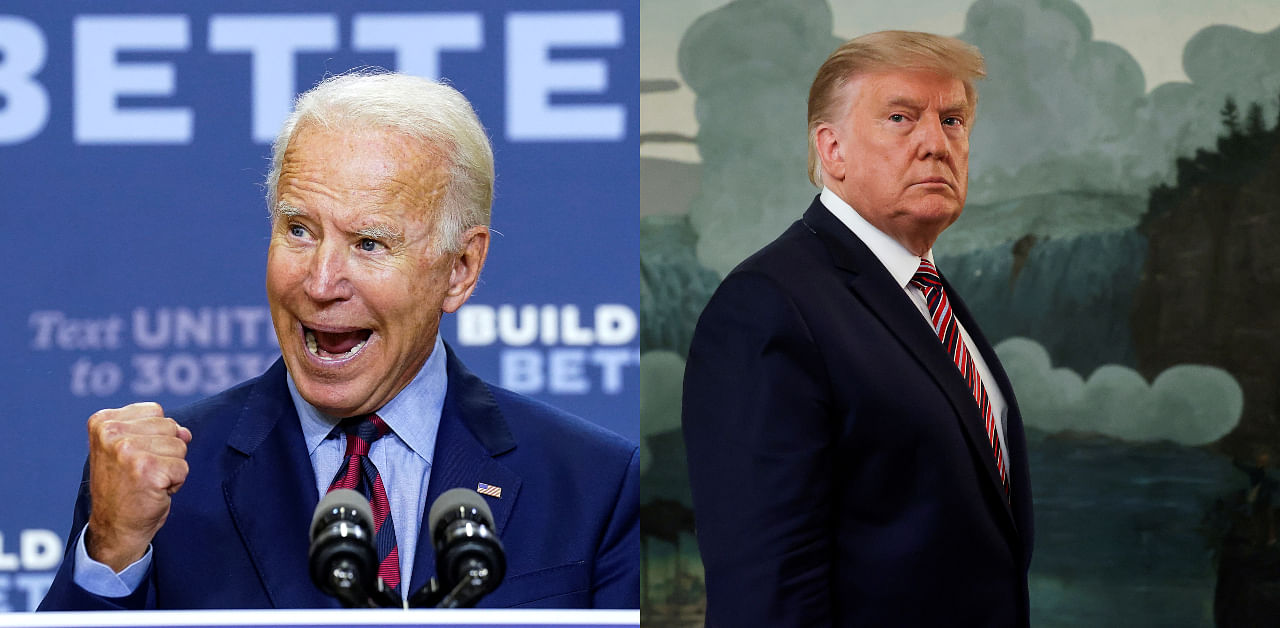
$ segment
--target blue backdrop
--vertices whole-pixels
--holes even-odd
[[[498,175],[492,225],[496,232],[479,288],[463,311],[446,318],[441,331],[472,369],[490,381],[550,402],[638,440],[638,5],[632,1],[420,2],[364,0],[355,9],[332,2],[222,1],[215,12],[155,1],[112,2],[20,0],[0,9],[0,218],[11,239],[3,249],[3,338],[10,352],[3,381],[0,505],[0,610],[31,610],[43,595],[60,559],[86,449],[85,422],[93,411],[148,399],[175,408],[259,373],[278,355],[265,302],[263,271],[268,231],[262,184],[273,136],[293,97],[327,74],[369,65],[446,78],[471,100],[493,141]]]

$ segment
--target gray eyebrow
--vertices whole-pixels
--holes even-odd
[[[292,217],[303,215],[303,211],[281,200],[275,207],[273,213],[273,218]]]
[[[376,224],[357,230],[354,234],[360,237],[384,241],[398,242],[403,240],[404,236],[402,231],[383,224]],[[282,201],[277,204],[274,214],[276,219],[287,218],[306,215],[305,211]]]
[[[359,236],[377,240],[388,241],[399,241],[403,239],[403,233],[400,231],[385,225],[378,224],[355,231]]]

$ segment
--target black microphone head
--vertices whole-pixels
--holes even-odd
[[[314,511],[310,529],[310,538],[314,539],[322,527],[333,521],[344,519],[356,522],[366,527],[369,531],[373,531],[373,518],[369,502],[361,493],[348,489],[337,489],[329,492],[321,500]]]
[[[432,538],[436,538],[441,526],[461,518],[466,518],[483,524],[488,527],[493,527],[493,516],[490,508],[483,498],[479,494],[472,490],[464,488],[455,488],[447,491],[440,496],[431,507],[428,516],[429,528]]]
[[[310,529],[309,568],[311,579],[322,592],[339,598],[348,607],[369,606],[369,592],[375,590],[377,574],[376,552],[373,542],[373,529],[371,508],[367,499],[359,493],[348,489],[330,491],[320,502],[314,512]]]
[[[444,492],[433,504],[428,515],[429,528],[436,553],[437,577],[445,590],[450,590],[460,583],[467,584],[466,593],[454,601],[457,606],[473,606],[479,598],[497,588],[504,578],[506,565],[504,548],[496,535],[492,512],[483,498],[477,492],[464,488],[457,488]]]

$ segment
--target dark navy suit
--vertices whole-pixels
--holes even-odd
[[[979,410],[961,375],[921,313],[871,251],[816,199],[802,219],[727,276],[702,314],[692,342],[685,375],[683,417],[699,543],[706,571],[709,627],[932,626],[989,628],[1028,625],[1027,575],[1033,538],[1030,485],[1024,431],[1013,392],[996,356],[956,292],[946,284],[952,306],[990,368],[1008,404],[1007,435],[1012,504],[1006,502]]]
[[[481,607],[639,608],[638,448],[621,437],[541,403],[489,385],[470,373],[448,348],[448,383],[424,510],[450,487],[476,488],[480,482],[501,488],[501,498],[486,497],[508,556],[507,575],[498,589],[480,602]],[[278,361],[262,376],[171,414],[194,434],[187,458],[191,470],[184,486],[173,498],[170,516],[154,539],[151,571],[138,591],[126,598],[100,598],[73,584],[73,544],[40,610],[79,609],[333,607],[339,603],[319,591],[308,578],[308,526],[318,499],[314,474],[287,386],[283,361]],[[421,533],[412,573],[412,592],[435,574],[434,551]],[[83,482],[75,509],[72,544],[89,514],[88,482]]]

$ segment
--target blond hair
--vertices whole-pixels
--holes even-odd
[[[842,91],[856,77],[867,73],[898,70],[927,70],[962,81],[970,107],[976,107],[977,95],[974,81],[986,76],[983,57],[976,47],[955,38],[914,31],[881,31],[860,36],[844,43],[829,56],[819,69],[811,86],[808,102],[808,168],[810,181],[821,187],[820,165],[814,143],[816,130],[819,125],[837,120],[841,113],[838,109],[845,101]]]

